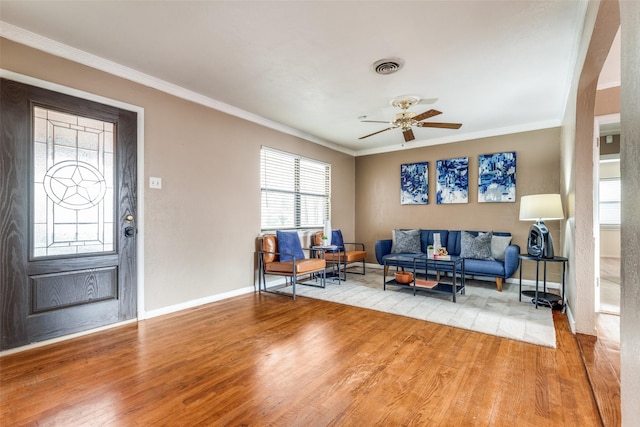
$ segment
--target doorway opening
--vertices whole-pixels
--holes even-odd
[[[600,286],[599,291],[600,301],[598,311],[602,313],[620,315],[621,278],[620,271],[621,249],[620,220],[621,193],[620,154],[620,125],[619,114],[615,114],[599,120],[599,163],[597,188],[598,200],[598,219],[597,230],[599,230],[599,268]]]

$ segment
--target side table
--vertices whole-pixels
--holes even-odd
[[[346,280],[346,271],[344,272],[345,278],[343,279],[341,277],[341,265],[343,253],[341,247],[335,245],[323,246],[312,246],[311,249],[313,251],[322,251],[328,253],[337,254],[337,262],[327,262],[327,264],[331,264],[331,271],[325,270],[325,277],[340,281],[340,280]]]
[[[566,265],[568,261],[568,258],[556,256],[552,258],[547,258],[537,257],[526,254],[520,254],[519,259],[520,263],[519,267],[520,271],[519,276],[519,301],[522,301],[522,295],[532,298],[532,303],[534,303],[537,309],[540,304],[553,308],[553,304],[560,299],[563,311],[565,307],[565,281]],[[562,286],[561,295],[549,292],[548,293],[546,284],[547,280],[547,264],[548,262],[558,263],[558,262],[562,263]],[[536,262],[536,280],[535,291],[522,291],[522,260],[530,260]],[[543,282],[543,289],[541,293],[539,290],[539,265],[542,261],[544,265]]]

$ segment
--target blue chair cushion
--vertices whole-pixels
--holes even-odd
[[[297,260],[305,258],[301,245],[299,237],[297,232],[276,231],[278,243],[278,252],[281,253],[280,258],[281,262],[291,261],[295,258]],[[289,255],[284,254],[293,254],[293,257]]]

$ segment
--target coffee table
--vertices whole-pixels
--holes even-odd
[[[430,258],[426,254],[416,255],[399,254],[386,257],[384,263],[384,270],[383,287],[385,291],[387,285],[403,287],[412,289],[415,295],[417,291],[425,291],[450,294],[454,303],[456,302],[456,296],[458,292],[464,296],[465,290],[464,257],[452,256],[447,260]],[[411,269],[415,280],[407,284],[398,283],[394,278],[387,280],[387,267],[392,267],[395,266],[397,272],[400,269]],[[437,272],[442,272],[452,272],[451,283],[439,281]],[[432,275],[435,280],[430,280],[429,271],[435,271],[436,273]]]

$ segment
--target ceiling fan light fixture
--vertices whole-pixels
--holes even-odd
[[[384,59],[381,59],[375,62],[371,65],[371,69],[378,74],[383,75],[387,75],[392,74],[398,71],[403,67],[404,63],[403,59],[397,58],[388,58]]]
[[[390,105],[401,109],[406,110],[411,107],[419,103],[421,99],[419,96],[411,95],[404,95],[396,97],[390,100]]]
[[[408,111],[409,108],[420,102],[420,97],[413,95],[404,95],[395,98],[390,101],[391,105],[400,109],[401,112],[394,114],[394,118],[392,122],[373,120],[361,120],[362,122],[387,123],[391,126],[389,127],[358,138],[363,139],[376,135],[389,130],[401,128],[405,142],[409,142],[416,139],[412,127],[427,128],[458,129],[463,125],[459,123],[423,122],[428,119],[443,113],[432,108],[419,114],[412,111]]]
[[[396,113],[394,116],[394,121],[409,120],[416,116],[418,114],[417,113],[409,111],[404,111],[400,113]]]

